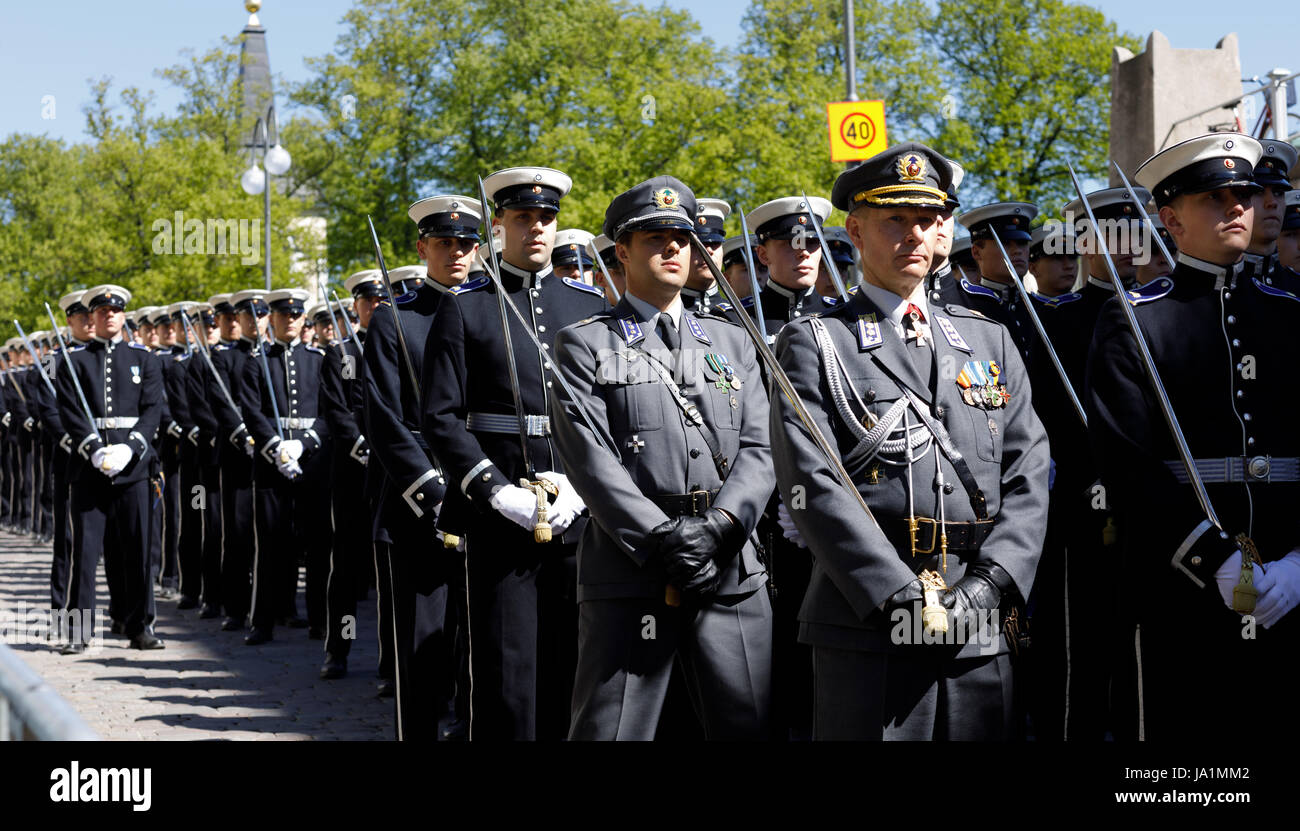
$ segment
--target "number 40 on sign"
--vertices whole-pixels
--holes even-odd
[[[832,162],[862,161],[887,148],[884,101],[846,101],[827,103],[828,127]]]

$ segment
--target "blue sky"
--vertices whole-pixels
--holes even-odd
[[[5,0],[0,30],[0,138],[15,132],[42,133],[72,141],[84,140],[82,106],[88,99],[88,79],[111,75],[117,87],[133,85],[156,91],[158,107],[169,107],[177,97],[152,71],[177,62],[180,49],[203,51],[217,45],[223,35],[237,34],[248,16],[237,0],[165,0],[153,3],[119,3],[101,0],[43,0],[27,3]],[[1095,3],[1124,30],[1145,37],[1157,27],[1179,48],[1209,48],[1234,28],[1239,35],[1243,77],[1262,75],[1277,65],[1300,71],[1300,4],[1287,0],[1267,6],[1235,7],[1211,0],[1104,0]],[[295,81],[307,76],[303,58],[331,51],[340,29],[339,20],[354,0],[266,0],[260,16],[267,31],[273,73]],[[670,1],[667,5],[691,11],[707,34],[720,44],[735,45],[747,0],[711,0],[707,2]],[[53,119],[41,117],[49,113],[46,96],[53,96]]]

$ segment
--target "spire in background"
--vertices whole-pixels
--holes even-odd
[[[239,78],[243,97],[242,117],[246,125],[244,136],[246,145],[252,141],[252,131],[258,117],[264,117],[272,101],[271,78],[265,31],[257,15],[262,5],[261,0],[245,0],[244,7],[251,14],[241,34],[241,57]]]

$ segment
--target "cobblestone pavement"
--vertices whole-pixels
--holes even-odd
[[[177,611],[175,601],[159,601],[155,632],[167,643],[164,650],[142,652],[129,648],[127,640],[107,633],[107,588],[100,565],[97,605],[105,613],[102,644],[79,656],[62,656],[44,643],[28,643],[11,631],[5,637],[12,649],[65,698],[102,738],[114,740],[298,739],[381,740],[393,738],[393,703],[376,697],[377,642],[374,594],[358,605],[357,634],[349,660],[349,676],[335,681],[320,681],[318,672],[324,657],[322,641],[308,640],[306,630],[277,627],[273,642],[251,648],[243,643],[244,632],[221,632],[219,619],[199,620],[197,610]],[[49,605],[50,546],[37,544],[31,538],[0,530],[0,615],[22,609],[45,616]],[[306,609],[300,583],[298,605],[300,613]]]

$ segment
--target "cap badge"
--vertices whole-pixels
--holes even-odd
[[[450,214],[450,216],[451,220],[455,221],[455,220],[459,219],[459,214],[455,212],[454,212]]]
[[[1224,159],[1224,164],[1225,168],[1230,169],[1235,169],[1235,164],[1234,160],[1230,158]]]
[[[535,184],[532,188],[532,193],[537,194],[541,192],[541,187],[536,185]]]
[[[662,210],[670,210],[679,207],[679,196],[675,190],[665,187],[654,192],[652,197],[655,206]]]
[[[706,216],[700,215],[697,219],[698,225],[706,225]]]
[[[925,178],[926,166],[924,158],[914,152],[901,156],[896,165],[896,169],[901,180],[905,182],[923,182]]]
[[[799,224],[803,225],[807,224],[807,217],[803,215],[799,215],[798,220]]]

